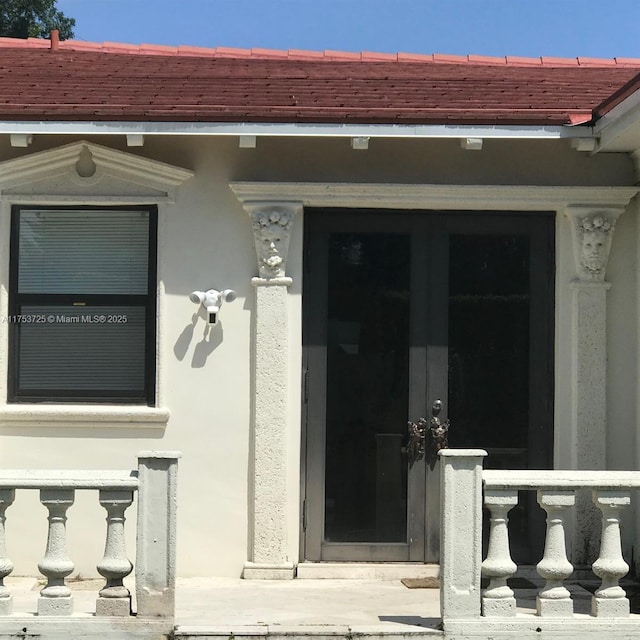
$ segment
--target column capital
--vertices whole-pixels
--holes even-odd
[[[254,277],[251,282],[254,287],[269,286],[282,286],[287,287],[291,286],[293,282],[292,278],[288,277],[282,277],[266,278]]]
[[[619,205],[567,205],[564,210],[571,224],[574,255],[578,281],[589,282],[604,282],[606,270],[617,219],[624,211],[626,207]]]
[[[264,279],[285,278],[286,263],[291,232],[295,216],[303,210],[303,202],[279,201],[243,201],[243,206],[251,218],[256,250],[259,278]]]

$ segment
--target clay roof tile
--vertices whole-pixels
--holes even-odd
[[[628,59],[488,57],[429,54],[322,51],[186,47],[62,41],[58,50],[51,50],[48,40],[0,38],[0,120],[146,120],[252,122],[309,122],[513,124],[563,125],[590,122],[599,106],[612,104],[638,88],[635,77],[640,71],[640,60]]]

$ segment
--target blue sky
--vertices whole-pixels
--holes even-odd
[[[58,8],[76,20],[76,38],[85,40],[176,45],[251,47],[291,49],[363,51],[536,56],[640,57],[640,0],[58,0]]]

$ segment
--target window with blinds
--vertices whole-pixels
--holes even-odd
[[[9,322],[11,326],[9,400],[15,402],[121,402],[153,404],[155,392],[155,293],[157,212],[153,207],[101,208],[40,208],[17,206],[13,209]]]

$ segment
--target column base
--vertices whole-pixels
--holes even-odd
[[[98,598],[96,601],[96,616],[113,617],[128,617],[131,613],[131,597],[123,597],[121,598]]]
[[[573,602],[571,598],[542,598],[537,595],[536,602],[537,615],[544,617],[569,617],[573,615]]]
[[[515,597],[495,598],[483,597],[482,602],[482,612],[484,617],[513,617],[516,613],[516,602]]]
[[[67,616],[73,614],[73,600],[72,596],[52,597],[40,596],[38,600],[37,609],[37,614],[40,616]]]
[[[596,617],[605,618],[620,618],[629,617],[630,613],[630,605],[629,601],[626,597],[618,598],[599,598],[594,596],[592,598],[591,615]]]
[[[273,563],[260,563],[246,562],[244,566],[243,575],[243,579],[250,580],[289,580],[295,578],[295,568],[293,563],[283,563],[279,564]]]
[[[4,597],[0,597],[0,616],[5,616],[13,614],[13,599],[11,595]]]

